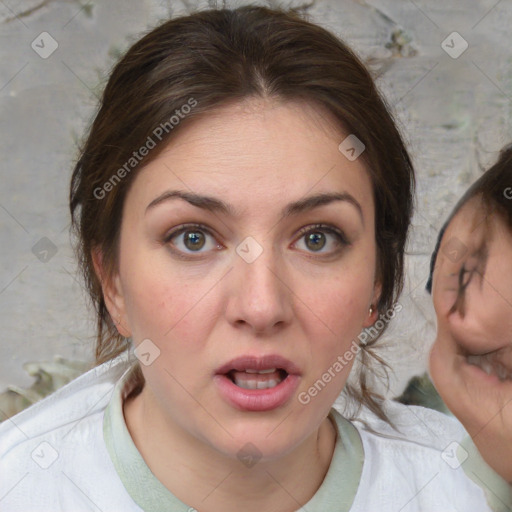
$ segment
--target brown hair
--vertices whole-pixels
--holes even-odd
[[[339,122],[340,134],[355,134],[366,147],[361,156],[371,178],[376,211],[377,276],[382,285],[382,293],[376,308],[381,312],[391,309],[403,286],[404,250],[412,211],[414,176],[411,161],[395,124],[368,71],[350,49],[330,32],[304,19],[295,12],[254,6],[245,6],[235,9],[207,10],[170,20],[152,30],[133,45],[113,68],[103,94],[99,110],[91,126],[72,175],[70,197],[72,228],[78,239],[75,249],[88,291],[95,307],[97,319],[96,363],[100,364],[115,357],[129,348],[129,343],[118,333],[105,305],[100,282],[94,271],[91,250],[96,247],[101,248],[106,276],[114,275],[118,260],[119,237],[124,199],[137,170],[157,157],[177,130],[197,117],[229,103],[255,96],[291,100],[302,100],[322,106]],[[167,130],[157,145],[114,185],[100,200],[96,191],[102,188],[132,156],[132,152],[143,145],[158,127],[169,121],[192,98],[196,106],[172,129]],[[366,372],[360,371],[359,389],[347,384],[345,391],[359,402],[365,404],[384,420],[389,421],[379,405],[382,397],[370,389]],[[361,364],[372,372],[369,355],[386,364],[371,350],[379,335],[361,350]]]

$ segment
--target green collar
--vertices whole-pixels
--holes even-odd
[[[112,397],[105,411],[103,425],[103,433],[106,446],[118,474],[127,491],[136,504],[146,512],[159,512],[163,510],[188,512],[192,509],[174,496],[153,474],[134,444],[126,425],[123,413],[123,401],[133,387],[133,370],[137,367],[133,365],[123,375],[116,384]],[[364,456],[362,441],[356,428],[338,412],[333,407],[329,414],[337,428],[337,436],[334,453],[327,473],[321,485],[313,497],[303,506],[310,512],[349,512],[357,491],[362,471]]]

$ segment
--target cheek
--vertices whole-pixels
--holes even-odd
[[[342,285],[346,282],[341,280],[341,286],[337,286],[336,283],[331,285],[321,293],[316,294],[313,300],[314,306],[314,311],[319,321],[319,327],[323,324],[331,330],[336,335],[342,334],[346,327],[350,325],[362,327],[363,311],[366,310],[369,296],[363,286],[357,289]]]
[[[317,361],[316,367],[318,371],[330,367],[337,357],[344,354],[353,345],[355,351],[359,343],[358,337],[363,327],[363,323],[368,313],[368,306],[372,297],[373,285],[372,273],[368,272],[365,276],[347,274],[336,279],[325,280],[322,287],[317,288],[312,295],[310,291],[311,309],[314,314],[310,316],[311,320],[308,338],[315,342],[310,346],[312,361]],[[353,363],[345,362],[343,372],[335,372],[347,375]],[[348,354],[351,361],[353,354]]]
[[[155,264],[134,264],[126,273],[123,288],[127,313],[133,333],[134,340],[139,341],[145,338],[155,339],[167,344],[168,340],[182,338],[183,333],[187,333],[190,338],[200,325],[204,327],[207,317],[204,310],[206,302],[203,297],[213,283],[206,280],[196,281],[185,278],[183,274],[169,268],[164,268]],[[202,322],[197,322],[200,317]]]
[[[496,255],[490,258],[487,264],[486,272],[484,278],[482,294],[485,298],[489,310],[495,315],[496,321],[504,328],[509,327],[509,333],[512,326],[512,251],[501,251]]]
[[[341,334],[349,325],[353,325],[359,331],[368,312],[369,305],[372,299],[374,284],[374,266],[370,258],[362,259],[355,265],[343,265],[337,270],[326,275],[316,283],[308,283],[309,293],[315,306],[315,311],[320,319],[327,323],[335,333]]]

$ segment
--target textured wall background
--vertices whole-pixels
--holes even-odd
[[[54,354],[91,361],[94,327],[76,271],[69,238],[68,187],[76,143],[94,114],[98,95],[115,57],[161,19],[216,5],[234,7],[247,2],[176,0],[109,0],[87,2],[74,0],[0,0],[0,260],[0,392],[7,384],[30,385],[33,380],[21,369],[24,362],[52,359]],[[368,62],[400,123],[416,165],[418,180],[417,206],[409,249],[406,286],[401,302],[404,306],[387,336],[390,346],[386,355],[395,370],[389,394],[399,394],[409,376],[424,371],[428,349],[435,335],[435,315],[425,288],[429,258],[440,226],[461,193],[496,157],[501,146],[511,141],[512,57],[511,48],[512,2],[491,0],[442,1],[410,0],[357,1],[318,0],[309,2],[285,1],[253,2],[266,5],[302,6],[312,20],[340,35]]]

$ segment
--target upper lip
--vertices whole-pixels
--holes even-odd
[[[243,355],[235,358],[224,364],[215,371],[216,374],[226,374],[233,370],[240,371],[244,371],[248,369],[260,371],[275,368],[284,370],[289,374],[301,374],[300,369],[291,361],[277,354],[271,354],[269,355],[256,356],[252,355]]]

